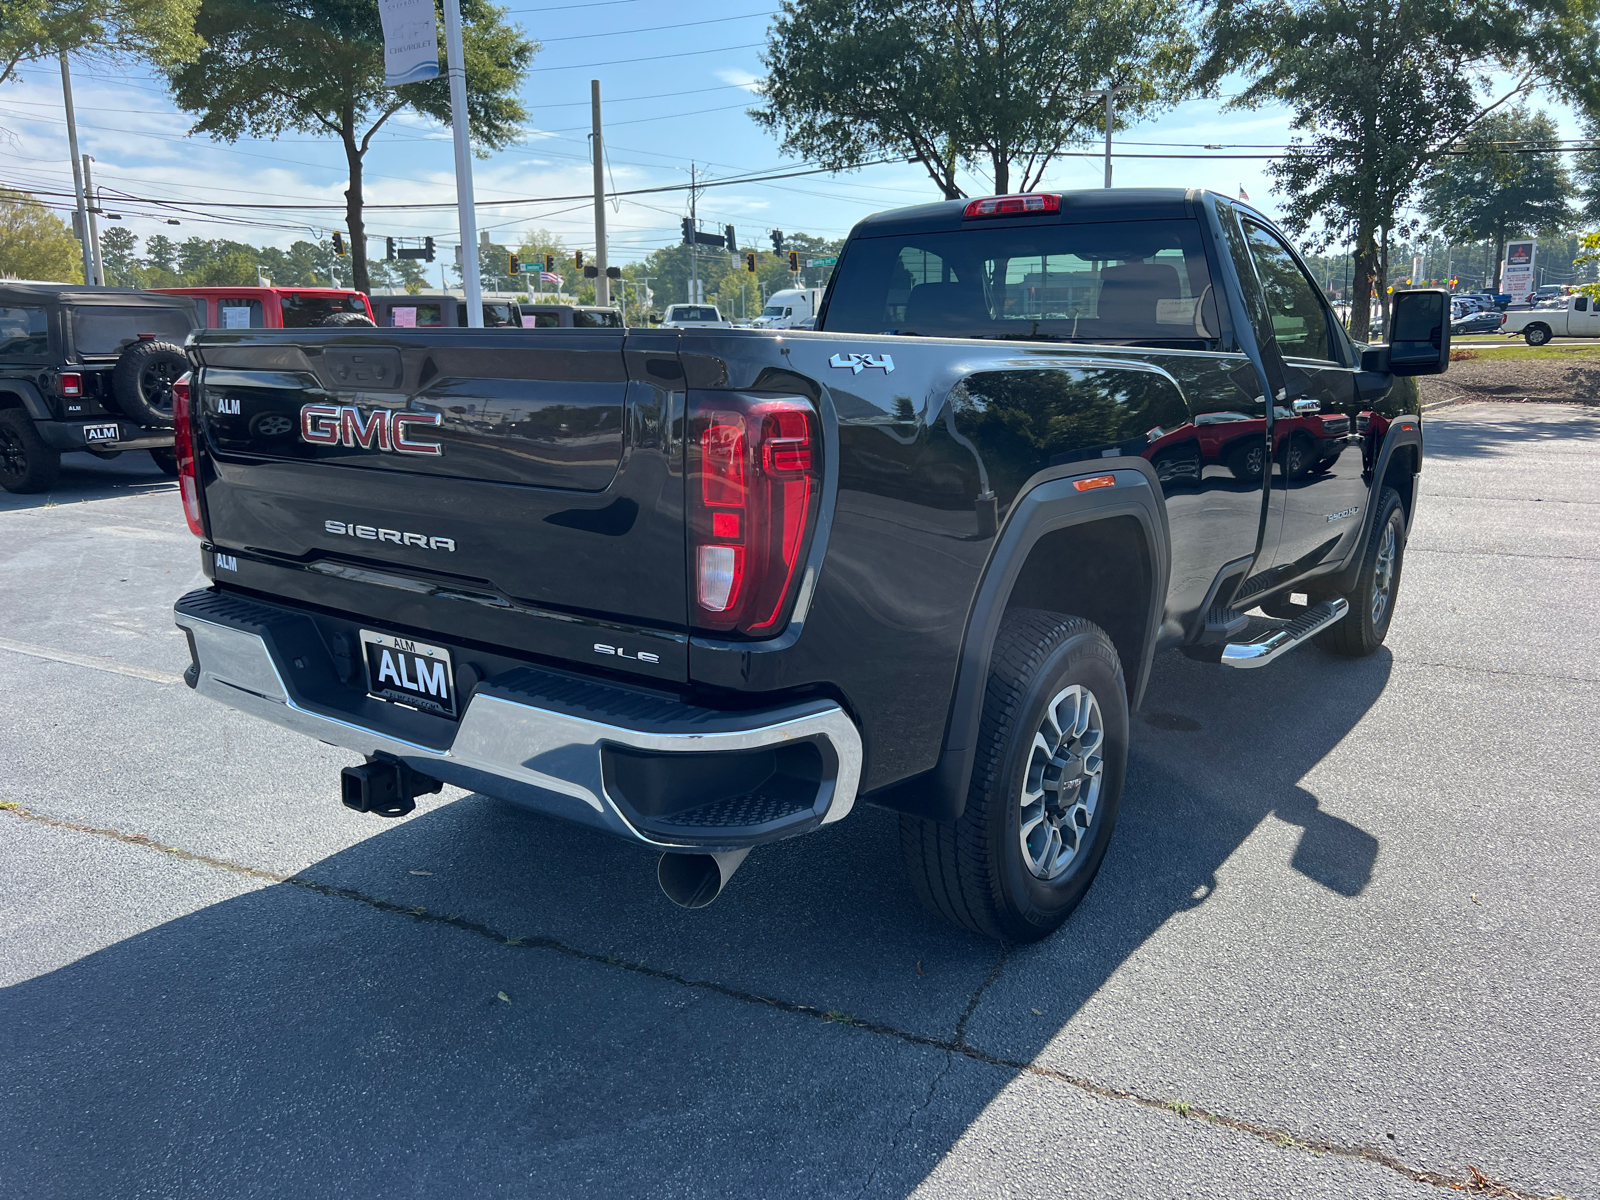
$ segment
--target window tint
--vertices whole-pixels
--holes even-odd
[[[1215,347],[1219,329],[1199,224],[1185,219],[1026,226],[863,239],[852,246],[824,326],[831,331],[1086,342],[1141,342],[1197,348]]]
[[[219,316],[218,327],[223,328],[260,328],[264,326],[264,312],[262,302],[255,299],[223,298],[219,300]]]
[[[76,306],[71,311],[74,347],[79,356],[114,357],[127,345],[143,335],[154,335],[162,339],[182,344],[193,327],[192,309],[186,304],[180,307],[93,305]]]
[[[1576,312],[1584,312],[1588,311],[1588,300],[1587,296],[1579,296],[1576,301],[1574,307]]]
[[[507,327],[520,325],[512,306],[508,303],[485,303],[483,307],[484,311],[484,327]]]
[[[441,308],[438,303],[395,305],[388,310],[387,324],[392,327],[408,328],[417,327],[436,327],[444,325]]]
[[[0,357],[45,357],[48,352],[47,321],[44,308],[29,306],[0,307]]]
[[[1268,230],[1246,218],[1243,223],[1254,263],[1262,285],[1276,338],[1285,357],[1338,361],[1331,342],[1328,314],[1319,289],[1306,275],[1285,245]]]
[[[281,302],[284,328],[301,328],[314,326],[332,313],[353,312],[366,316],[367,311],[360,297],[354,294],[339,296],[310,296],[297,294],[283,296]]]
[[[613,310],[580,310],[573,311],[573,323],[574,327],[599,328],[620,328],[622,324],[620,314]],[[709,317],[701,319],[715,319]]]
[[[670,308],[668,319],[676,321],[715,321],[719,319],[715,308],[708,306],[678,305]]]
[[[534,316],[534,323],[536,328],[545,328],[560,327],[560,314],[555,312],[537,312]]]

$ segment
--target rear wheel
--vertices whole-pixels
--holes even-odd
[[[27,412],[14,408],[0,411],[0,486],[12,493],[34,493],[47,490],[54,485],[59,475],[60,453],[44,443]]]
[[[191,368],[187,355],[180,345],[155,339],[140,339],[127,347],[120,356],[112,374],[112,391],[119,407],[126,416],[146,426],[169,427],[173,424],[173,383]]]
[[[156,466],[166,475],[171,478],[176,478],[179,474],[175,450],[171,448],[151,448],[149,453]]]
[[[1107,634],[1086,620],[1037,610],[1016,610],[1007,615],[996,643],[966,810],[956,822],[941,822],[904,814],[901,819],[902,847],[913,887],[927,907],[956,924],[1006,942],[1038,941],[1058,928],[1080,902],[1098,871],[1117,818],[1126,760],[1128,720],[1126,691],[1119,659]]]
[[[1552,339],[1552,332],[1548,326],[1541,324],[1534,324],[1525,328],[1524,337],[1527,344],[1532,347],[1544,346]]]
[[[1265,466],[1266,454],[1264,441],[1253,439],[1239,445],[1230,452],[1227,459],[1227,466],[1236,479],[1246,482],[1260,481]]]
[[[320,327],[373,327],[374,322],[363,314],[352,312],[337,312],[327,315],[315,323]]]
[[[1351,609],[1344,618],[1315,636],[1317,645],[1333,653],[1349,657],[1362,657],[1374,653],[1383,642],[1391,623],[1401,577],[1405,544],[1405,510],[1399,494],[1393,488],[1384,488],[1380,496],[1377,515],[1364,548],[1355,590],[1347,598]]]

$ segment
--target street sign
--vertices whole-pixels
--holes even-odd
[[[379,0],[380,17],[385,40],[385,86],[394,87],[436,78],[439,74],[436,18],[433,0]]]
[[[816,257],[807,259],[805,264],[809,267],[837,265],[837,256],[830,256],[828,257]]]

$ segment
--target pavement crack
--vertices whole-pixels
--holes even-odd
[[[946,1066],[933,1080],[924,1103],[909,1115],[896,1140],[932,1102],[938,1085],[952,1068],[955,1054],[991,1067],[1066,1085],[1098,1098],[1128,1103],[1183,1120],[1195,1120],[1287,1148],[1369,1162],[1415,1182],[1474,1195],[1521,1200],[1547,1200],[1551,1198],[1486,1177],[1474,1166],[1461,1178],[1412,1167],[1381,1148],[1297,1134],[1287,1129],[1229,1115],[1184,1101],[1179,1115],[1179,1100],[1114,1087],[1049,1067],[986,1052],[966,1041],[966,1027],[986,992],[998,978],[1009,956],[1004,946],[985,980],[971,994],[952,1038],[937,1037],[857,1018],[841,1021],[837,1011],[775,997],[572,946],[554,938],[535,935],[511,936],[489,925],[454,914],[434,914],[422,907],[399,904],[359,891],[163,844],[142,833],[133,834],[38,813],[10,801],[0,803],[0,815],[47,827],[98,837],[237,875],[290,886],[425,924],[445,926],[481,937],[514,951],[539,950],[801,1017],[946,1053]]]

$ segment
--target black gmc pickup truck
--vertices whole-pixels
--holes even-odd
[[[841,821],[859,801],[899,810],[912,884],[930,908],[973,930],[1010,941],[1044,937],[1065,919],[1096,875],[1118,813],[1130,728],[1155,652],[1171,647],[1226,667],[1257,667],[1311,639],[1338,655],[1373,653],[1391,622],[1423,446],[1414,376],[1446,369],[1449,307],[1440,291],[1397,294],[1390,346],[1353,346],[1289,242],[1253,209],[1204,191],[1130,189],[946,202],[872,216],[851,233],[813,333],[724,330],[208,330],[190,341],[197,374],[176,410],[185,509],[213,584],[175,605],[192,650],[191,686],[214,699],[366,756],[341,781],[350,808],[398,816],[444,780],[659,847],[663,889],[688,907],[710,902],[752,847]]]

